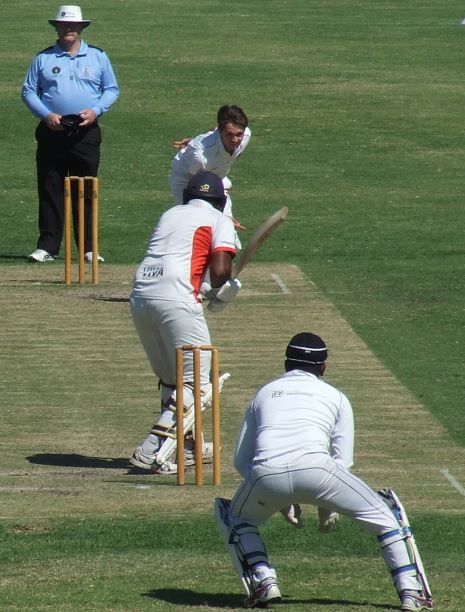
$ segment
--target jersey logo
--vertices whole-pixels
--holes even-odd
[[[155,278],[162,277],[163,275],[163,267],[161,266],[144,266],[143,269],[142,274],[143,278]]]
[[[272,398],[278,398],[282,396],[283,396],[283,391],[274,391],[272,394]]]
[[[60,67],[56,66],[54,68],[53,66],[52,73],[55,74],[59,74],[61,70]]]

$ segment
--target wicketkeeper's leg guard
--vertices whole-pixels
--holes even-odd
[[[227,547],[232,560],[234,569],[241,579],[248,596],[252,597],[254,593],[253,570],[254,566],[258,564],[270,567],[266,550],[263,542],[255,526],[245,522],[237,522],[232,520],[229,513],[230,501],[226,499],[217,497],[214,502],[214,513],[218,528],[223,539]]]
[[[394,491],[390,489],[384,489],[378,492],[380,496],[390,509],[399,524],[399,528],[378,536],[378,540],[382,549],[383,557],[390,568],[394,583],[399,594],[403,591],[417,591],[421,593],[429,604],[429,608],[433,605],[431,592],[421,558],[404,508]]]

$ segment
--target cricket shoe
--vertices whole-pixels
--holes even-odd
[[[167,461],[162,464],[154,463],[150,469],[153,473],[162,474],[177,474],[177,464],[169,461]],[[204,443],[202,446],[203,454],[202,459],[202,463],[207,464],[212,463],[213,455],[213,443]],[[185,466],[190,466],[195,465],[195,454],[194,450],[185,450]]]
[[[155,462],[155,455],[146,455],[142,450],[142,446],[138,446],[134,451],[130,458],[129,457],[129,462],[135,467],[145,470],[152,470]]]
[[[244,602],[244,608],[265,608],[270,604],[279,602],[282,598],[277,582],[275,570],[271,570],[271,575],[260,580],[255,573],[253,574],[251,588],[252,592],[248,598]]]
[[[46,251],[42,249],[37,249],[27,257],[29,260],[35,262],[39,262],[41,263],[54,261],[55,258]]]
[[[213,457],[213,443],[207,442],[202,444],[202,463],[208,464],[212,463]],[[195,464],[195,449],[185,449],[185,466],[191,466]]]
[[[177,464],[166,460],[163,464],[155,463],[151,466],[151,471],[152,473],[164,475],[165,474],[177,474]]]
[[[400,595],[401,601],[401,606],[400,608],[402,612],[410,612],[415,611],[428,610],[433,609],[433,603],[432,599],[427,598],[421,595],[421,593],[417,591],[403,590]]]
[[[84,256],[86,261],[92,263],[93,259],[93,252],[91,251],[87,252],[86,252]],[[100,262],[104,262],[105,261],[103,257],[99,254],[98,255],[97,259],[99,263]]]

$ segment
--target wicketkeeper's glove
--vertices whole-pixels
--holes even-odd
[[[322,508],[318,507],[319,525],[319,531],[323,533],[329,533],[334,527],[336,523],[339,519],[339,513],[335,512]]]
[[[294,504],[280,511],[285,520],[295,527],[299,528],[303,528],[303,523],[301,518],[302,514],[301,508],[299,504]]]

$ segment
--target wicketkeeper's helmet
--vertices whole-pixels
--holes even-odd
[[[294,336],[290,341],[286,349],[286,360],[296,367],[300,365],[305,366],[320,366],[326,361],[328,354],[326,344],[318,335],[308,332],[303,332]]]
[[[221,211],[223,211],[226,201],[226,197],[224,193],[224,188],[222,180],[214,173],[207,171],[202,171],[192,177],[186,187],[183,193],[183,203],[185,204],[194,199],[202,199],[207,201],[213,206]]]

